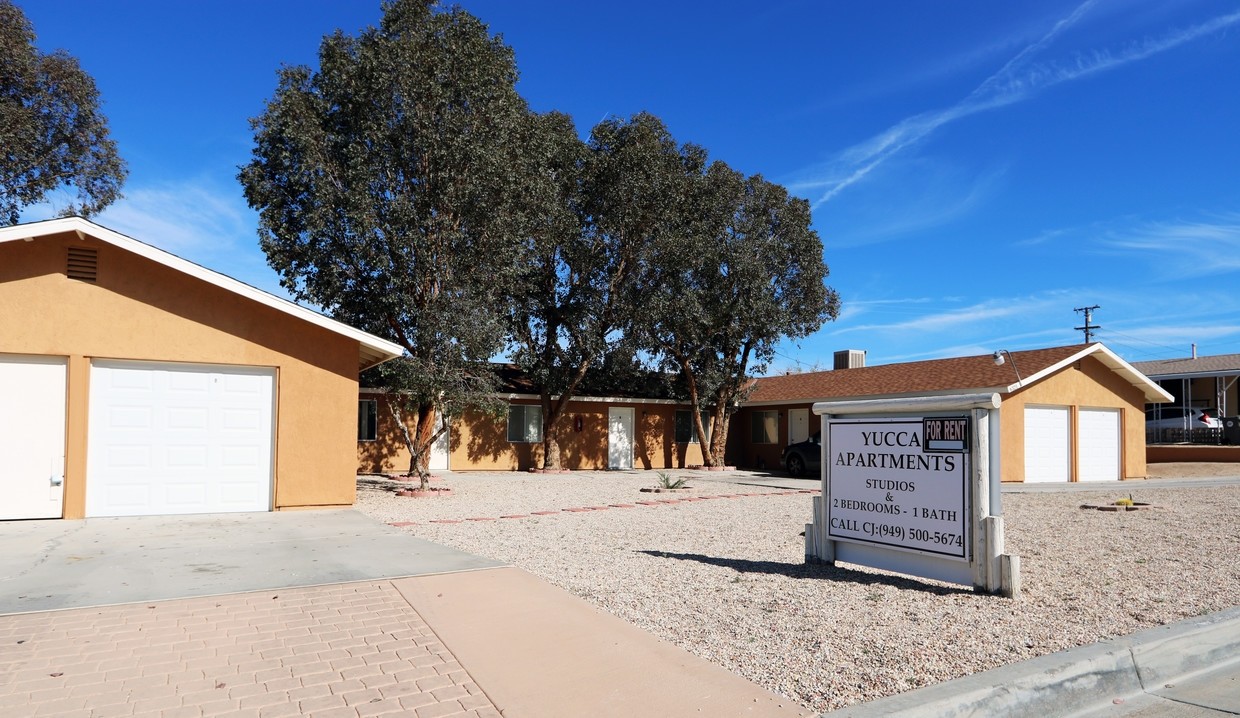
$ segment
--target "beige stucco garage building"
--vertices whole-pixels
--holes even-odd
[[[729,445],[735,462],[743,466],[777,468],[784,446],[807,439],[819,429],[811,408],[815,402],[994,392],[1001,396],[999,438],[1001,446],[1001,473],[1003,482],[1059,482],[1116,480],[1146,476],[1145,404],[1169,401],[1173,397],[1101,343],[1001,353],[1001,364],[991,354],[874,366],[846,366],[835,370],[761,378],[733,420]]]
[[[47,518],[274,510],[351,505],[354,499],[356,458],[354,432],[359,370],[400,355],[401,347],[78,217],[0,228],[0,519]]]

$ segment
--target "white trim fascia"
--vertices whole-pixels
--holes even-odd
[[[0,243],[22,240],[29,240],[58,233],[73,233],[83,240],[87,235],[257,302],[271,308],[359,342],[362,348],[359,358],[362,370],[403,355],[404,350],[401,346],[244,283],[80,217],[66,217],[0,228]]]
[[[1174,396],[1161,388],[1152,380],[1101,343],[1093,343],[1083,346],[1081,351],[1041,371],[1023,382],[1027,384],[1059,370],[1087,356],[1099,354],[1096,358],[1109,368],[1125,377],[1130,383],[1143,391],[1148,403],[1162,403],[1174,401]]]

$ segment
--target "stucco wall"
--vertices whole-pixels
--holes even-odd
[[[1006,482],[1023,482],[1025,471],[1024,409],[1027,405],[1070,406],[1070,435],[1074,437],[1071,449],[1071,481],[1078,477],[1076,436],[1077,416],[1080,408],[1121,408],[1121,475],[1125,478],[1144,478],[1147,472],[1145,450],[1144,417],[1144,394],[1091,355],[1054,375],[1005,397],[1000,409],[1001,454],[1002,480]]]
[[[353,504],[355,491],[353,447],[356,415],[358,347],[357,342],[98,240],[66,234],[40,238],[36,241],[0,243],[0,316],[5,317],[0,352],[68,357],[65,518],[78,518],[84,514],[89,370],[91,358],[276,367],[274,506],[284,508]],[[65,277],[67,247],[91,247],[98,250],[97,282],[91,283]]]
[[[674,440],[675,405],[628,402],[570,401],[560,427],[561,464],[565,468],[579,470],[603,470],[608,466],[608,407],[631,407],[634,411],[634,467],[641,469],[677,468],[702,463],[700,446],[696,444],[677,444]],[[542,443],[508,442],[506,413],[496,417],[478,412],[469,412],[453,420],[451,429],[449,467],[453,471],[485,470],[500,471],[525,471],[542,465]],[[377,441],[358,443],[358,471],[362,473],[405,472],[409,465],[409,454],[385,404],[378,405]],[[510,402],[516,405],[538,405],[538,401],[519,399]],[[581,431],[575,429],[577,417],[581,419]],[[366,394],[362,399],[382,397]]]

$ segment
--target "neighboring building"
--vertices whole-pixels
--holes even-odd
[[[1240,353],[1153,361],[1136,362],[1132,365],[1174,397],[1172,402],[1161,406],[1154,404],[1147,406],[1147,414],[1152,426],[1162,427],[1173,423],[1168,417],[1188,416],[1190,409],[1203,410],[1213,417],[1240,417]],[[1161,442],[1165,437],[1152,429],[1147,439],[1151,444]]]
[[[624,388],[587,387],[568,403],[558,437],[563,467],[577,470],[682,468],[702,464],[702,455],[687,403],[671,399],[664,384],[649,377]],[[429,470],[527,470],[542,467],[542,406],[536,387],[512,366],[496,366],[502,378],[506,409],[497,417],[474,411],[454,419],[445,439],[437,443],[430,460]],[[362,473],[403,473],[409,469],[409,454],[383,394],[364,388],[359,396],[358,447],[358,471]]]
[[[1145,477],[1144,405],[1171,400],[1171,396],[1102,344],[1091,344],[1004,353],[1001,366],[992,354],[868,367],[856,367],[859,352],[836,358],[852,368],[761,378],[733,420],[729,444],[736,464],[777,469],[783,447],[809,437],[818,431],[818,417],[811,412],[813,403],[830,400],[854,400],[968,393],[997,393],[1001,396],[1000,427],[1002,481],[1055,482],[1107,480]]]
[[[0,228],[0,455],[0,518],[46,518],[249,511],[352,505],[355,493],[354,415],[359,371],[400,355],[401,347],[78,217]]]

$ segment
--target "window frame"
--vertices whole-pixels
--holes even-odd
[[[779,441],[779,410],[754,410],[751,414],[751,443],[755,445],[777,445]],[[766,421],[773,419],[773,435],[770,441],[765,440],[766,436]]]
[[[541,405],[525,404],[509,404],[507,415],[506,438],[509,443],[520,444],[533,444],[542,442],[542,409]],[[521,428],[520,438],[514,438],[514,428]],[[514,417],[519,414],[516,424],[514,424]]]

